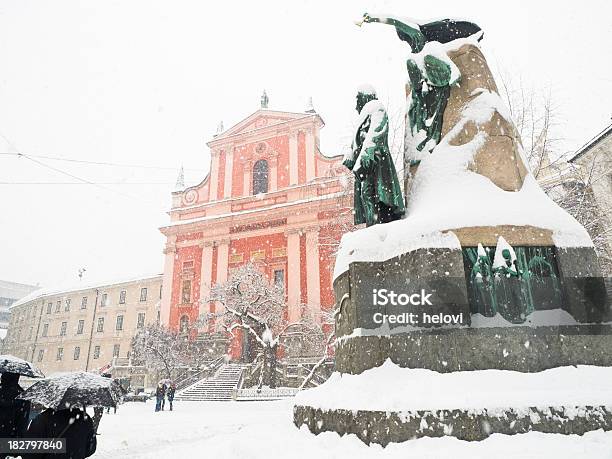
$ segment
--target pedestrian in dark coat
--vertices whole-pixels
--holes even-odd
[[[173,409],[173,401],[176,389],[174,385],[170,385],[167,390],[166,395],[169,402],[169,408],[171,412]]]
[[[103,416],[104,408],[100,406],[94,406],[93,411],[94,409],[94,415],[92,419],[94,430],[97,433],[100,421]]]
[[[2,373],[0,377],[0,438],[22,438],[25,434],[28,424],[30,408],[30,402],[16,399],[17,396],[21,394],[23,390],[18,383],[20,375],[15,373]]]
[[[156,390],[156,406],[155,410],[156,412],[162,410],[163,410],[163,406],[165,395],[165,386],[161,383],[159,383]]]
[[[53,439],[66,438],[66,452],[58,454],[46,454],[24,455],[24,458],[31,459],[83,459],[90,456],[95,453],[97,444],[93,422],[85,410],[74,407],[69,409],[55,410],[49,408],[34,419],[30,425],[27,432],[27,437],[32,438],[48,438]]]

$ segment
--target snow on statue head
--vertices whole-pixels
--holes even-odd
[[[365,83],[358,86],[357,90],[358,94],[370,95],[377,96],[375,88],[372,85]]]
[[[374,87],[368,84],[362,84],[357,88],[356,105],[356,109],[359,114],[365,105],[369,102],[377,99],[377,95]]]

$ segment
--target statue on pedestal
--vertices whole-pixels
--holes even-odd
[[[356,109],[360,115],[357,129],[354,136],[351,151],[345,155],[343,164],[355,174],[354,203],[354,221],[356,225],[364,223],[368,226],[380,223],[385,223],[400,219],[404,214],[404,206],[403,197],[388,145],[388,118],[386,110],[377,98],[375,90],[370,86],[364,85],[358,91]]]

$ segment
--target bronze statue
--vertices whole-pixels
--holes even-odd
[[[375,23],[387,24],[395,27],[398,37],[409,45],[413,56],[423,52],[422,58],[410,57],[406,62],[411,91],[411,102],[408,111],[408,120],[411,133],[417,141],[416,150],[431,152],[441,139],[443,117],[449,97],[451,86],[459,81],[461,74],[455,65],[450,59],[424,51],[425,45],[430,42],[446,43],[459,38],[464,38],[482,31],[477,25],[471,22],[446,19],[425,24],[416,24],[404,19],[399,19],[392,17],[375,16],[365,13],[361,21],[356,24]],[[481,33],[478,39],[483,38]]]
[[[378,100],[374,89],[368,86],[364,86],[358,90],[356,108],[360,116],[357,129],[353,139],[351,152],[345,156],[343,164],[355,174],[354,196],[354,221],[356,225],[366,223],[366,226],[398,220],[405,214],[403,198],[396,172],[388,145],[388,117],[385,108]]]

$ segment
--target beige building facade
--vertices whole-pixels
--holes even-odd
[[[604,271],[608,276],[612,276],[612,123],[605,129],[579,149],[569,162],[576,166],[583,180],[590,188],[601,217],[601,230],[607,241],[607,263]]]
[[[131,342],[138,330],[159,321],[162,274],[136,279],[56,290],[43,289],[32,293],[13,304],[3,352],[31,361],[47,375],[59,372],[80,370],[89,371],[112,371],[113,367],[128,366],[130,362]]]

